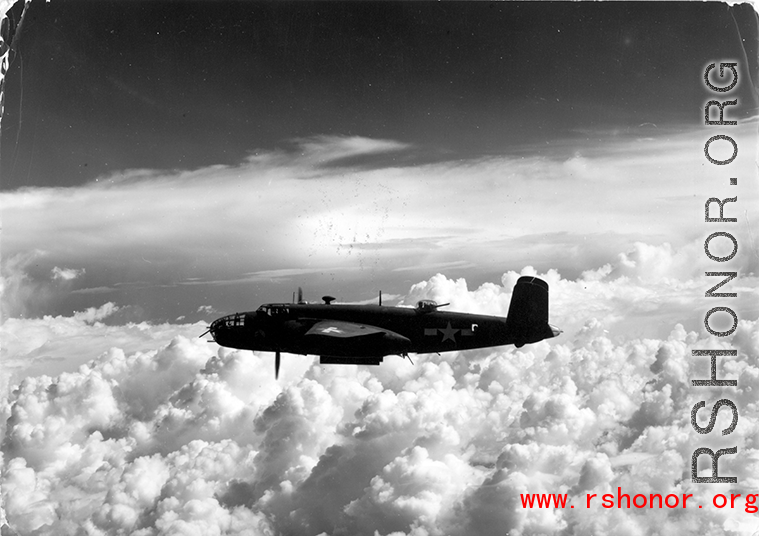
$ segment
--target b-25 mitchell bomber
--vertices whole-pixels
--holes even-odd
[[[537,277],[522,276],[514,287],[507,318],[438,310],[448,304],[438,304],[430,300],[420,300],[415,307],[382,306],[380,293],[379,305],[362,305],[332,304],[335,298],[325,295],[321,304],[304,303],[300,289],[297,302],[264,304],[255,311],[236,313],[215,320],[208,330],[217,344],[230,348],[275,352],[275,378],[279,374],[281,352],[320,356],[320,364],[350,364],[379,365],[388,354],[409,357],[409,353],[428,353],[472,349],[513,344],[519,347],[559,335],[561,331],[548,323],[548,284]]]

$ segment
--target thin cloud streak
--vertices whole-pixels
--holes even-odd
[[[348,268],[332,267],[327,268],[301,269],[289,269],[269,270],[247,274],[241,278],[217,280],[205,280],[197,278],[190,279],[179,282],[176,284],[187,286],[204,285],[217,286],[277,280],[290,280],[297,277],[327,271],[331,273],[338,273],[349,270]]]

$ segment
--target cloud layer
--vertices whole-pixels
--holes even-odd
[[[440,158],[413,166],[396,163],[396,157],[421,158],[426,150],[391,140],[328,136],[297,140],[289,150],[256,152],[238,166],[216,166],[190,171],[128,170],[73,189],[39,188],[0,193],[4,209],[3,308],[6,316],[64,313],[116,300],[123,305],[138,304],[148,310],[144,318],[174,319],[207,303],[209,289],[220,284],[229,288],[222,311],[240,306],[231,302],[242,288],[298,278],[297,284],[324,286],[339,280],[355,297],[356,289],[397,282],[399,274],[419,281],[438,269],[488,281],[501,272],[530,264],[545,271],[553,267],[569,277],[611,261],[635,242],[679,247],[706,236],[702,205],[708,197],[738,195],[739,203],[726,205],[726,215],[740,220],[728,226],[743,247],[753,251],[752,272],[759,260],[749,222],[759,220],[750,143],[754,122],[741,127],[741,158],[727,171],[740,178],[737,189],[704,162],[702,132],[663,133],[657,138],[612,135],[594,144],[552,147],[553,159],[539,153],[450,161]]]
[[[274,382],[271,355],[218,348],[192,336],[201,326],[103,325],[116,306],[108,305],[70,317],[6,321],[3,338],[28,333],[4,359],[40,354],[45,343],[58,355],[84,363],[60,375],[27,375],[2,402],[2,498],[7,523],[20,534],[135,534],[140,536],[178,534],[482,535],[499,534],[752,534],[757,523],[738,500],[736,509],[713,507],[712,494],[756,493],[758,418],[754,393],[759,387],[759,324],[754,310],[756,281],[748,276],[738,283],[740,324],[730,342],[703,336],[703,328],[685,329],[681,320],[685,307],[704,302],[704,280],[683,277],[682,264],[695,249],[640,245],[610,264],[568,281],[554,271],[539,274],[551,284],[551,321],[566,330],[560,338],[517,349],[510,347],[415,357],[414,363],[390,357],[380,367],[320,366],[308,357],[285,356],[280,382]],[[412,286],[404,301],[428,298],[451,302],[452,309],[505,315],[515,279],[536,271],[527,267],[470,291],[465,280],[438,275]],[[618,486],[626,493],[694,494],[688,509],[642,510],[586,508],[586,494],[616,493]],[[738,485],[696,485],[690,481],[690,456],[696,447],[724,448],[738,445],[739,455],[720,459],[720,475],[738,475]],[[707,402],[698,419],[703,427],[713,402],[726,396],[738,406],[741,418],[733,434],[701,436],[690,427],[691,407],[701,399]],[[690,357],[691,348],[736,348],[738,356],[721,358],[717,377],[738,378],[738,389],[693,388],[689,380],[708,376],[708,359]],[[568,493],[573,509],[523,509],[519,493]],[[722,409],[714,430],[727,428],[731,416]],[[97,336],[111,349],[88,346],[86,341]],[[704,456],[699,471],[710,473]]]

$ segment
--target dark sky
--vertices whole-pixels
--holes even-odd
[[[527,151],[548,140],[595,136],[607,130],[633,128],[642,123],[690,124],[705,95],[695,76],[705,58],[741,57],[738,21],[753,21],[749,5],[730,8],[720,3],[396,3],[102,2],[62,1],[31,3],[8,79],[2,135],[2,189],[10,190],[25,186],[72,186],[118,170],[134,168],[191,169],[214,164],[234,164],[257,149],[286,148],[292,140],[318,135],[352,135],[397,140],[427,148],[427,160]],[[744,42],[747,58],[756,58],[756,24]],[[749,84],[743,84],[741,113],[751,114]]]

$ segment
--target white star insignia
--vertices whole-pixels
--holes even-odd
[[[456,344],[455,334],[461,330],[452,328],[451,324],[449,321],[445,329],[439,328],[438,327],[438,331],[444,335],[441,342],[445,342],[447,340],[451,340]]]

